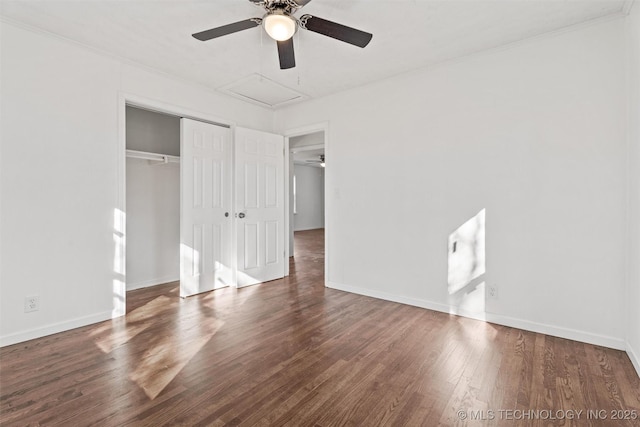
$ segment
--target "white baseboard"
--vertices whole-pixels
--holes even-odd
[[[639,377],[640,375],[640,352],[634,350],[630,343],[626,342],[626,351],[638,375]]]
[[[172,276],[167,276],[133,283],[129,284],[128,282],[126,287],[127,291],[154,286],[177,281],[181,280],[179,276],[171,275]]]
[[[553,336],[587,343],[620,350],[628,349],[624,340],[607,336],[551,325],[489,313],[483,315],[471,314],[459,311],[456,307],[448,306],[450,305],[415,298],[396,295],[384,292],[346,285],[336,283],[327,281],[326,286],[330,288],[394,302],[405,304],[450,314],[458,315],[510,327]]]
[[[425,300],[391,294],[386,292],[373,290],[326,281],[326,287],[334,289],[371,297],[384,300],[415,306],[441,312],[449,312],[449,305],[437,303]]]
[[[11,334],[0,337],[0,347],[3,347],[42,337],[88,325],[112,319],[112,312],[108,311],[87,316],[77,318],[45,326]]]
[[[492,313],[486,313],[486,319],[488,322],[510,327],[567,339],[624,351],[626,347],[624,340],[608,336],[552,325],[499,315]]]

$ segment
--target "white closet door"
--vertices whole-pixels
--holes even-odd
[[[232,181],[231,162],[231,129],[183,118],[181,122],[181,269],[180,296],[185,297],[218,288],[228,286],[232,283],[231,247],[232,237],[231,198]]]
[[[237,285],[241,287],[284,277],[285,264],[284,253],[284,140],[283,136],[242,128],[236,128],[235,139],[236,210],[237,232]]]

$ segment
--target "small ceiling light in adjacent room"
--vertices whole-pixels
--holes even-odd
[[[265,30],[271,38],[277,41],[284,41],[290,39],[296,31],[296,21],[288,15],[281,13],[275,12],[266,15],[263,19],[263,25]]]

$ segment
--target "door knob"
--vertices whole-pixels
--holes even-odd
[[[243,218],[245,217],[245,213],[244,212],[240,212],[238,215],[239,218]]]
[[[229,216],[229,212],[225,212],[224,216],[227,217]]]

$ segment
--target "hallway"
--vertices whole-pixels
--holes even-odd
[[[295,276],[299,282],[308,281],[320,284],[324,284],[324,261],[325,241],[324,237],[325,229],[314,229],[316,230],[298,231],[294,233],[294,257],[290,257],[290,274]]]

